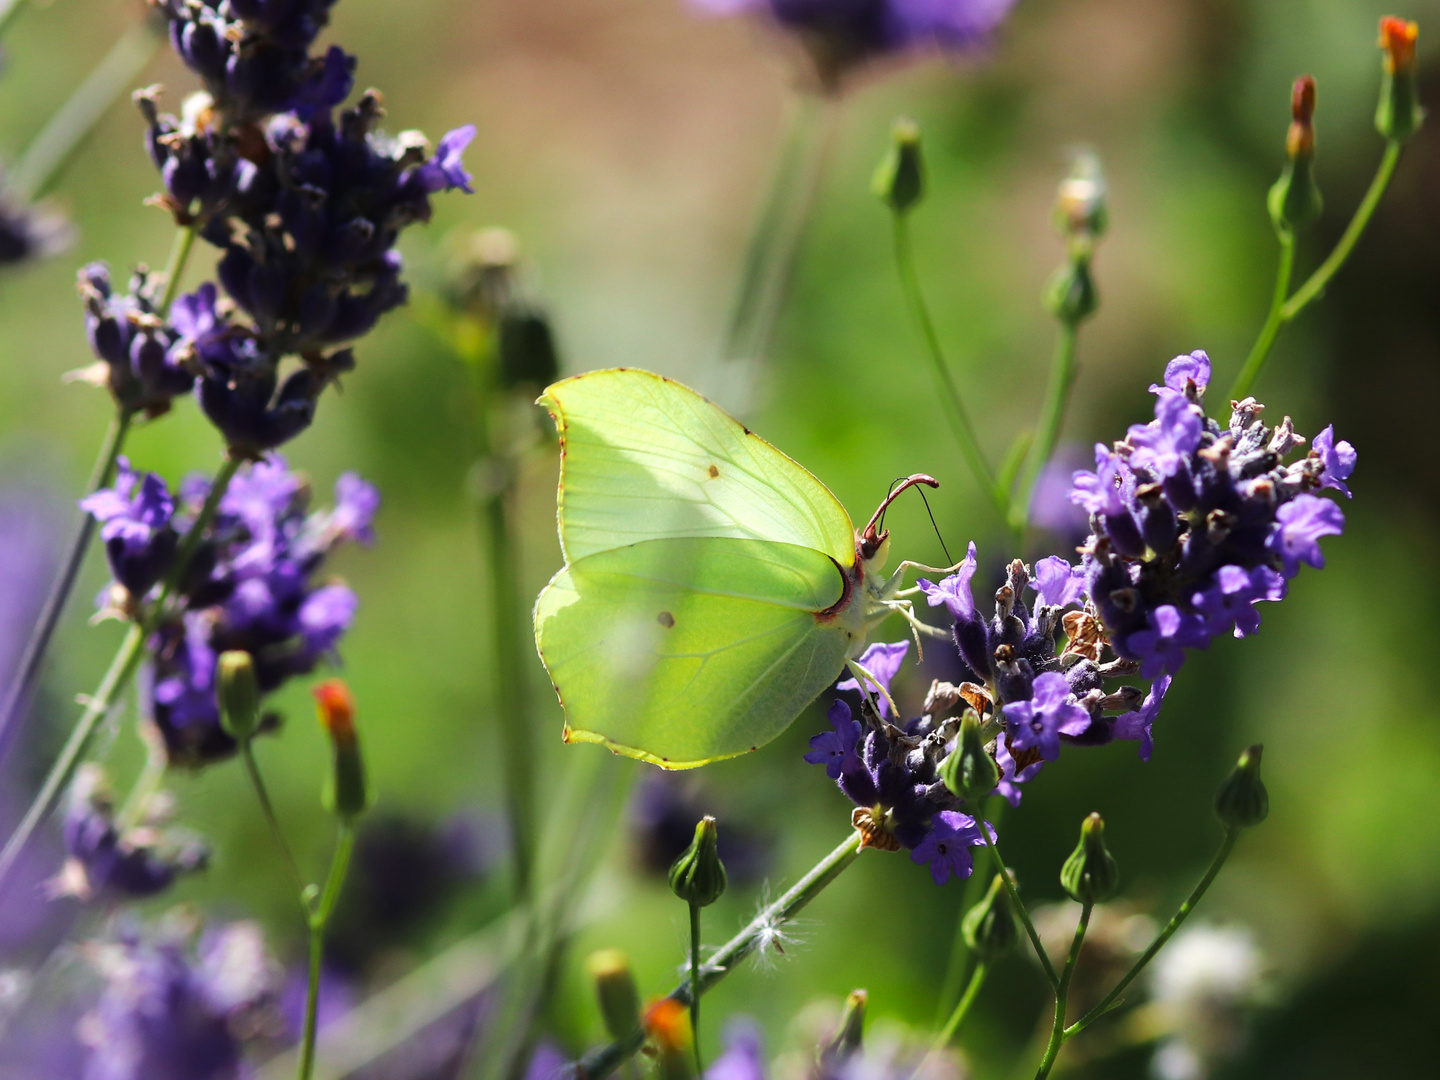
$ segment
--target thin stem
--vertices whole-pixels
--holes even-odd
[[[699,984],[701,918],[701,907],[691,902],[689,906],[690,922],[690,982],[691,986]],[[703,1078],[704,1072],[701,1054],[699,1028],[699,1014],[700,994],[695,994],[691,996],[690,1006],[691,1026],[695,1060],[696,1075]]]
[[[1074,323],[1062,322],[1056,345],[1054,360],[1037,433],[1017,494],[1010,502],[1010,526],[1022,534],[1028,522],[1031,505],[1039,478],[1053,456],[1064,422],[1074,383],[1078,374],[1076,355],[1078,328]]]
[[[239,752],[273,841],[280,852],[302,906],[309,916],[309,909],[304,899],[304,894],[308,886],[281,828],[266,786],[253,753],[253,740],[245,739],[240,743]]]
[[[1230,398],[1238,400],[1248,394],[1263,367],[1279,331],[1315,300],[1347,260],[1372,217],[1392,177],[1400,157],[1402,145],[1398,140],[1389,140],[1376,172],[1366,193],[1336,245],[1329,255],[1292,296],[1276,307],[1273,303],[1270,315],[1252,352],[1230,392]],[[1288,288],[1289,261],[1293,256],[1293,250],[1287,252],[1282,234],[1281,270]],[[1277,294],[1281,291],[1277,280]]]
[[[996,864],[997,869],[1013,907],[1021,919],[1037,956],[1053,988],[1058,988],[1061,982],[1042,944],[1027,908],[1020,898],[998,849],[997,843],[982,819],[980,831]]]
[[[1008,497],[1000,488],[987,462],[960,394],[946,361],[941,343],[922,290],[912,251],[907,214],[894,211],[892,218],[895,259],[902,289],[923,337],[950,424],[967,464],[979,485],[995,505],[1002,521],[1009,522]]]
[[[0,852],[0,889],[4,885],[19,856],[41,822],[54,809],[80,762],[96,729],[119,695],[123,693],[144,657],[144,645],[154,626],[163,615],[168,602],[200,544],[203,533],[216,513],[221,499],[240,463],[237,458],[227,457],[218,471],[206,500],[194,522],[182,540],[174,563],[146,620],[132,623],[117,652],[94,694],[85,699],[85,709],[23,818]]]
[[[861,839],[858,833],[852,833],[847,839],[821,860],[780,898],[760,911],[752,921],[704,963],[695,982],[688,980],[670,993],[670,998],[682,1004],[690,1004],[692,992],[698,997],[719,982],[747,957],[773,938],[778,928],[800,911],[842,873],[859,856]],[[638,1052],[645,1039],[643,1030],[638,1029],[629,1036],[584,1056],[574,1067],[573,1075],[588,1080],[601,1080]]]
[[[146,18],[125,32],[31,142],[9,173],[10,185],[18,199],[29,202],[45,194],[66,164],[106,112],[118,94],[133,82],[153,55],[163,37],[154,19]],[[0,13],[0,38],[4,35],[8,22],[23,5],[24,0],[17,0],[8,10]]]
[[[1186,900],[1142,955],[1109,993],[1091,1010],[1065,1030],[1065,1037],[1070,1038],[1082,1031],[1114,1006],[1122,993],[1172,937],[1201,899],[1230,855],[1240,834],[1240,829],[1228,829],[1225,838],[1205,874]]]
[[[763,360],[789,286],[794,263],[823,176],[838,117],[838,104],[830,98],[806,94],[800,98],[766,196],[751,233],[721,351],[722,360]]]
[[[299,1080],[310,1080],[314,1068],[319,996],[323,957],[324,933],[342,889],[355,839],[354,830],[350,823],[342,821],[338,841],[321,897],[310,919],[309,967],[304,1025],[298,1074]]]
[[[116,817],[116,829],[122,836],[137,825],[143,819],[150,800],[159,789],[168,768],[168,756],[162,735],[155,726],[152,718],[146,716],[141,705],[141,714],[137,719],[137,726],[141,740],[145,747],[146,757],[142,770]]]
[[[931,1053],[936,1053],[951,1043],[977,997],[989,971],[988,965],[983,962],[977,962],[964,993],[942,1030],[932,1044]]]
[[[946,1016],[951,1004],[961,992],[961,985],[967,964],[968,951],[963,932],[963,924],[966,914],[982,897],[987,879],[986,866],[990,860],[988,847],[975,862],[970,878],[966,881],[957,915],[949,961],[936,1006],[934,1026],[939,1027]],[[988,799],[989,808],[984,811],[982,819],[997,828],[1008,804],[1001,796]],[[1003,872],[1003,867],[996,865],[995,872]]]
[[[1246,396],[1256,380],[1284,323],[1283,310],[1291,281],[1295,249],[1295,236],[1287,230],[1279,233],[1280,255],[1271,305],[1262,329],[1232,387],[1226,401],[1239,400]]]
[[[1056,993],[1055,1012],[1050,1038],[1036,1075],[1036,1080],[1043,1080],[1048,1075],[1065,1040],[1065,1020],[1069,987],[1081,950],[1093,908],[1092,902],[1085,902],[1082,907],[1081,914]]]
[[[198,224],[191,224],[177,229],[165,270],[165,287],[158,306],[159,313],[163,316],[167,314],[178,293],[181,280],[198,232]]]
[[[0,758],[10,743],[11,729],[29,702],[43,667],[48,649],[93,537],[96,523],[93,516],[85,512],[67,550],[60,572],[52,586],[25,648],[0,710]],[[121,408],[111,420],[86,488],[88,495],[108,485],[131,424],[133,414]]]

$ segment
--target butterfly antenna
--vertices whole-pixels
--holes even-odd
[[[893,483],[885,499],[877,509],[863,531],[863,535],[869,536],[878,534],[880,524],[887,509],[903,491],[913,486],[922,485],[934,488],[941,486],[937,480],[927,474],[914,474]]]
[[[922,488],[916,488],[921,497],[935,533],[945,556],[947,566],[954,565],[955,561],[951,556],[939,529],[930,506]]]

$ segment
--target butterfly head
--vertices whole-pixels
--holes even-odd
[[[939,482],[926,474],[914,474],[899,481],[894,485],[864,528],[857,533],[856,548],[857,560],[868,570],[877,572],[884,567],[888,553],[890,531],[884,528],[884,515],[891,503],[904,491],[912,486],[923,485],[938,489]]]

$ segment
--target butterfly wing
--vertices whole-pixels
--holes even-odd
[[[584,374],[553,384],[539,400],[553,415],[561,441],[562,457],[558,515],[560,542],[569,565],[593,554],[640,542],[665,538],[704,537],[762,540],[815,549],[847,568],[855,564],[855,532],[845,509],[818,479],[702,396],[676,382],[638,369],[613,369]]]
[[[841,672],[851,641],[849,632],[821,613],[841,599],[845,583],[828,554],[796,545],[724,537],[651,540],[584,556],[558,572],[537,600],[535,618],[538,649],[567,713],[566,740],[600,742],[617,752],[671,768],[689,768],[750,751],[774,738]]]

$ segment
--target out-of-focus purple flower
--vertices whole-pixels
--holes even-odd
[[[1333,425],[1328,425],[1313,441],[1312,450],[1319,455],[1324,468],[1321,477],[1321,487],[1337,489],[1348,498],[1353,497],[1345,481],[1353,474],[1358,456],[1353,446],[1346,441],[1336,442]]]
[[[373,520],[380,503],[380,497],[377,489],[353,472],[346,472],[337,479],[335,490],[335,507],[326,523],[326,532],[336,538],[368,545],[374,542]]]
[[[236,923],[205,933],[193,955],[184,939],[169,931],[149,938],[131,932],[112,944],[93,946],[90,954],[106,985],[98,1004],[82,1024],[82,1038],[91,1048],[83,1080],[235,1080],[241,1067],[241,1022],[268,1001],[276,982],[276,969],[266,954],[260,928],[254,923]]]
[[[1083,448],[1074,444],[1066,444],[1059,448],[1050,461],[1045,464],[1037,478],[1029,510],[1029,520],[1032,525],[1056,537],[1058,550],[1067,551],[1079,546],[1088,533],[1088,515],[1070,499],[1072,476],[1084,467],[1086,454]]]
[[[417,170],[417,183],[429,193],[458,189],[474,194],[471,184],[473,177],[464,167],[463,158],[464,151],[474,138],[477,131],[472,123],[448,132],[439,142],[435,154]]]
[[[671,773],[652,770],[638,786],[629,810],[630,832],[638,862],[645,872],[663,880],[674,862],[692,842],[697,821],[708,813],[720,820],[719,851],[732,887],[759,884],[772,867],[775,844],[775,832],[738,806],[732,809],[727,801],[715,796],[695,773]]]
[[[542,1039],[533,1052],[524,1074],[524,1080],[559,1080],[571,1062],[555,1044],[547,1039]]]
[[[142,411],[153,417],[168,411],[174,398],[189,392],[195,382],[195,373],[184,364],[185,349],[178,345],[177,333],[156,308],[155,284],[146,272],[138,271],[132,279],[128,295],[114,292],[108,268],[103,262],[89,264],[79,272],[78,288],[86,309],[86,329],[91,349],[100,362],[97,369],[85,369],[74,376],[107,388],[120,406],[128,411]]]
[[[894,643],[875,643],[867,647],[856,663],[874,677],[874,683],[867,682],[867,686],[878,686],[881,691],[878,697],[880,714],[887,717],[890,712],[889,703],[890,685],[908,653],[909,639]],[[836,684],[836,689],[862,691],[858,679],[852,677]]]
[[[973,540],[969,545],[967,554],[955,574],[945,577],[937,585],[923,578],[917,579],[917,583],[925,595],[929,606],[934,607],[944,604],[955,620],[969,619],[975,613],[975,604],[971,591],[970,583],[978,566],[977,550]]]
[[[815,735],[808,741],[812,751],[803,756],[806,762],[812,764],[824,764],[829,779],[838,779],[842,772],[855,770],[863,767],[857,750],[862,731],[860,723],[852,718],[851,709],[845,701],[838,699],[831,705],[827,717],[835,730]]]
[[[1066,607],[1081,601],[1085,594],[1085,576],[1082,568],[1074,566],[1060,556],[1051,556],[1037,561],[1034,565],[1034,575],[1030,583],[1037,593],[1040,603],[1047,606]]]
[[[113,801],[102,769],[89,763],[81,769],[72,785],[69,805],[62,830],[69,857],[59,876],[49,884],[51,897],[72,896],[83,901],[99,896],[114,898],[141,898],[155,895],[167,889],[179,875],[205,867],[209,848],[193,833],[165,828],[164,813],[150,813],[138,826],[122,834],[116,824]]]
[[[20,204],[0,191],[0,266],[15,266],[55,254],[63,250],[69,245],[73,232],[67,221],[54,211]],[[4,178],[0,177],[0,189]]]
[[[323,1032],[328,1025],[346,1015],[359,1001],[358,989],[353,979],[335,968],[332,964],[327,963],[322,966],[317,1004],[317,1032]],[[287,974],[277,995],[276,1006],[290,1040],[298,1043],[303,1035],[309,983],[308,967],[296,964]]]
[[[931,49],[946,52],[964,52],[984,45],[1006,16],[1016,0],[689,0],[695,6],[720,16],[752,12],[765,15],[800,38],[814,59],[822,79],[832,84],[855,66],[880,57]]]
[[[170,568],[174,558],[178,537],[171,524],[175,504],[163,479],[152,473],[140,474],[131,468],[127,459],[120,457],[114,487],[97,491],[79,502],[81,509],[92,515],[101,525],[100,534],[114,578],[135,598],[142,598]]]
[[[1299,495],[1293,501],[1282,506],[1276,512],[1277,527],[1270,540],[1270,548],[1282,560],[1285,577],[1292,578],[1298,574],[1300,564],[1304,563],[1316,568],[1323,568],[1325,561],[1319,543],[1321,537],[1340,535],[1344,527],[1344,513],[1337,504],[1313,495]]]
[[[1115,719],[1113,731],[1114,738],[1140,742],[1139,757],[1144,761],[1149,762],[1153,749],[1152,729],[1172,680],[1171,675],[1162,675],[1155,680],[1140,707]]]
[[[973,868],[971,848],[986,843],[973,817],[956,811],[941,811],[934,816],[931,832],[912,850],[912,861],[928,865],[936,885],[943,885],[953,876],[963,880],[971,875]]]
[[[724,1035],[725,1051],[705,1069],[704,1080],[766,1080],[766,1071],[758,1027],[746,1018],[737,1018],[727,1023]]]
[[[1052,761],[1059,757],[1060,735],[1079,736],[1090,727],[1091,714],[1073,701],[1070,685],[1065,676],[1056,672],[1047,672],[1034,679],[1034,696],[1030,700],[1011,703],[1005,707],[1010,745],[1018,750],[1037,748],[1045,760]]]

